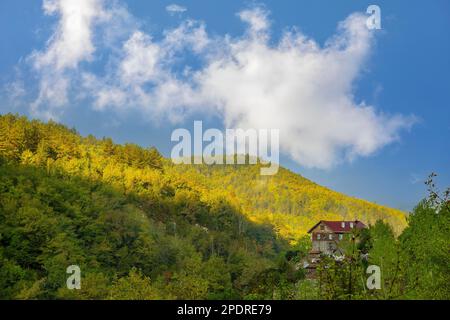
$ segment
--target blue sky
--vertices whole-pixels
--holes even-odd
[[[432,171],[438,172],[438,183],[442,189],[450,184],[450,36],[450,3],[446,1],[259,1],[119,1],[104,3],[99,0],[82,0],[74,7],[55,0],[46,1],[4,0],[0,4],[0,113],[15,112],[42,119],[53,117],[87,135],[110,136],[117,142],[134,142],[144,146],[154,145],[168,156],[173,145],[170,141],[171,130],[180,127],[192,128],[193,119],[205,120],[204,126],[223,128],[229,123],[247,126],[271,125],[271,119],[288,133],[283,137],[281,164],[323,185],[347,194],[409,211],[425,194],[424,179]],[[366,31],[358,25],[370,3],[380,6],[382,30]],[[237,70],[228,60],[259,61],[255,74],[250,63]],[[289,31],[293,34],[289,48],[279,45]],[[337,47],[344,40],[343,49]]]

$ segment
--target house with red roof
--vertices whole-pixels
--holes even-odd
[[[345,239],[353,239],[357,241],[355,237],[358,230],[368,228],[363,222],[357,220],[349,221],[329,221],[321,220],[311,228],[308,232],[311,236],[312,244],[312,248],[307,259],[304,261],[303,266],[307,271],[307,278],[315,278],[316,268],[322,255],[332,256],[337,261],[344,259],[344,255],[339,246],[339,242]]]
[[[311,236],[312,246],[311,254],[318,254],[335,255],[340,253],[338,244],[347,236],[353,233],[357,230],[363,229],[368,227],[362,222],[357,220],[351,221],[329,221],[321,220],[311,228],[308,232]]]

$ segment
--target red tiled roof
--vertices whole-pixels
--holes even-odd
[[[350,223],[353,223],[353,227],[358,229],[362,229],[367,227],[365,224],[360,221],[357,220],[353,221],[327,221],[321,220],[311,228],[307,233],[311,233],[313,229],[314,229],[322,222],[334,232],[337,233],[347,233],[351,232]],[[342,223],[344,223],[344,227],[342,227]]]

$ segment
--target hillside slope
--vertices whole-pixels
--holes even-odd
[[[251,165],[194,165],[175,165],[169,169],[191,177],[192,187],[196,187],[204,193],[223,193],[228,198],[238,203],[243,213],[253,221],[269,223],[275,226],[280,235],[287,239],[294,241],[306,234],[307,230],[320,220],[361,220],[368,224],[373,224],[378,220],[382,220],[390,224],[398,235],[406,227],[406,216],[404,212],[345,195],[321,186],[301,176],[281,167],[277,175],[271,176],[261,176],[259,166]]]
[[[282,237],[294,242],[304,235],[309,228],[319,220],[359,219],[369,224],[381,219],[390,224],[398,235],[406,225],[406,216],[404,212],[347,196],[316,184],[301,176],[283,168],[274,176],[259,176],[259,165],[173,165],[170,160],[161,158],[156,149],[146,150],[132,144],[122,146],[116,145],[109,139],[98,140],[92,137],[83,138],[75,132],[55,123],[45,124],[35,121],[30,122],[24,118],[8,115],[1,118],[0,139],[0,154],[7,158],[12,158],[21,163],[56,167],[72,175],[80,175],[122,187],[129,191],[148,189],[146,192],[165,182],[186,185],[197,192],[204,201],[213,198],[223,198],[234,205],[236,209],[254,222],[267,223],[273,225]]]
[[[0,117],[0,299],[284,299],[413,298],[448,298],[448,237],[449,223],[448,196],[444,196],[441,205],[429,200],[421,201],[408,218],[408,225],[397,239],[390,226],[398,233],[406,226],[404,213],[335,192],[282,168],[276,176],[260,177],[258,166],[248,165],[231,166],[175,165],[162,157],[156,149],[145,149],[133,144],[118,145],[106,138],[82,137],[74,131],[53,122],[44,123],[9,114]],[[302,237],[308,228],[321,219],[360,219],[367,223],[382,219],[391,226],[380,221],[366,231],[358,248],[347,253],[356,257],[368,254],[370,264],[383,266],[383,290],[367,291],[364,286],[348,286],[347,282],[356,284],[366,273],[364,263],[355,258],[345,260],[348,265],[340,270],[323,268],[328,283],[309,281],[299,266],[310,250],[310,240]],[[82,290],[68,290],[66,286],[66,267],[76,264],[82,269]]]
[[[279,254],[288,249],[287,243],[277,237],[270,226],[255,224],[247,219],[225,198],[215,194],[207,198],[187,185],[187,179],[166,173],[164,161],[155,149],[145,150],[134,145],[117,146],[108,139],[99,141],[91,137],[83,138],[73,131],[54,123],[45,124],[10,115],[0,116],[0,299],[190,299],[214,299],[241,298],[261,293],[257,277],[276,266]],[[78,264],[82,273],[82,290],[67,290],[66,285],[66,267]]]

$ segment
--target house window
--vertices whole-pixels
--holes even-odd
[[[329,234],[329,240],[332,240],[333,238],[332,234]]]
[[[342,228],[345,228],[345,222],[342,222],[341,225]]]
[[[317,240],[320,240],[321,239],[321,235],[319,234],[317,234]]]
[[[343,235],[341,234],[339,234],[339,240],[342,240],[343,239]]]
[[[320,227],[320,230],[324,230],[324,226],[322,224]]]
[[[354,225],[352,221],[350,224],[350,228],[353,228]]]

